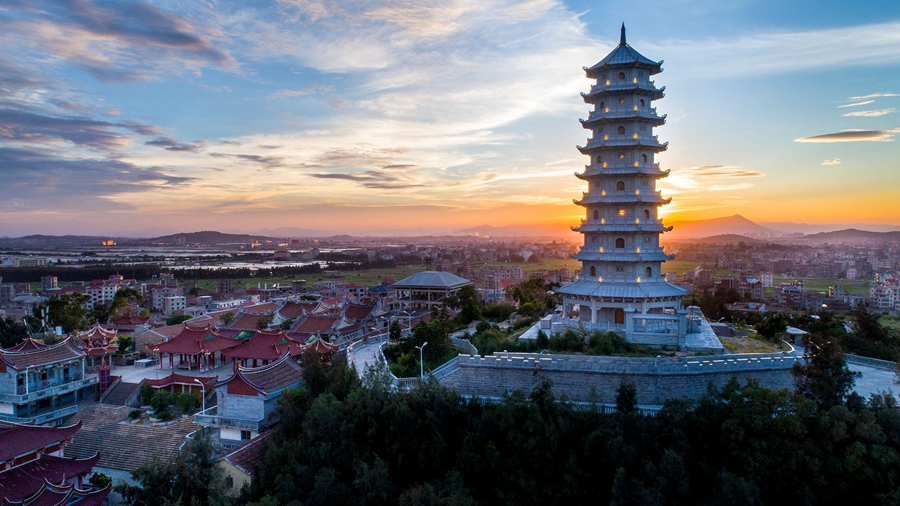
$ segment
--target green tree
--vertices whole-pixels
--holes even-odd
[[[293,325],[295,322],[295,318],[287,318],[280,325],[282,329],[286,330],[290,330]]]
[[[127,335],[118,335],[115,341],[119,343],[119,353],[123,354],[134,350],[135,340],[133,336]]]
[[[219,318],[223,325],[226,326],[230,324],[234,319],[235,317],[235,313],[231,311],[226,311],[228,312],[222,313],[219,317]]]
[[[472,285],[468,285],[461,288],[456,295],[449,297],[445,300],[445,305],[459,311],[456,317],[457,321],[463,324],[467,324],[473,321],[481,318],[482,306],[479,301],[477,292]]]
[[[0,318],[0,348],[8,348],[14,346],[27,338],[28,334],[27,327],[23,324],[11,318]]]
[[[105,474],[98,472],[94,472],[90,477],[88,481],[93,486],[101,489],[106,487],[112,483],[112,478]]]
[[[841,404],[847,395],[852,389],[856,379],[862,374],[851,371],[847,368],[846,359],[841,348],[836,339],[828,339],[816,334],[808,334],[802,339],[805,347],[803,364],[795,363],[791,371],[794,378],[797,392],[812,400],[825,409]]]
[[[138,291],[132,288],[124,288],[126,289],[121,289],[116,292],[109,307],[109,313],[111,317],[119,317],[129,308],[133,305],[143,304],[146,303],[145,297]]]
[[[47,318],[49,326],[61,326],[64,332],[69,333],[85,330],[93,323],[89,316],[88,312],[85,308],[91,301],[90,297],[86,295],[78,293],[73,293],[60,296],[55,296],[48,300],[47,305]]]
[[[267,329],[271,324],[273,320],[273,316],[266,316],[257,320],[256,325],[257,329],[262,330]]]
[[[769,340],[776,340],[785,331],[788,325],[788,321],[785,315],[779,312],[770,315],[761,323],[755,327],[759,334]]]
[[[190,505],[203,506],[223,503],[226,484],[224,473],[216,464],[216,454],[212,439],[208,431],[200,429],[178,454],[168,461],[164,461],[157,456],[152,462],[141,466],[132,473],[132,478],[138,485],[121,484],[115,487],[116,491],[122,495],[126,503],[137,506]]]
[[[166,325],[171,326],[180,324],[193,318],[189,315],[185,314],[175,314],[166,319]]]

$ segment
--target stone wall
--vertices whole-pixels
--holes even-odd
[[[668,358],[595,357],[575,355],[549,355],[496,353],[487,357],[470,357],[462,355],[456,358],[458,368],[438,380],[444,385],[454,388],[462,394],[483,397],[497,397],[519,390],[529,393],[542,374],[554,381],[553,391],[556,395],[577,402],[594,401],[604,403],[615,402],[616,390],[622,380],[627,378],[636,385],[638,405],[660,405],[670,398],[696,399],[705,394],[709,383],[721,387],[733,376],[743,384],[749,379],[756,380],[763,386],[775,389],[794,387],[790,369],[799,358],[782,354],[747,355],[722,355],[708,359],[696,357]]]

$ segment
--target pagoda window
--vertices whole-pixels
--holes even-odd
[[[625,73],[621,72],[618,75],[618,79],[623,80],[626,78]]]
[[[620,135],[624,135],[625,133],[625,127],[623,126],[619,126],[617,129],[617,133]]]
[[[615,247],[618,248],[625,248],[625,242],[624,238],[617,238],[615,242]]]
[[[592,277],[596,277],[596,267],[592,266],[590,268],[590,276]]]
[[[625,153],[621,152],[618,154],[618,158],[620,159],[624,159],[625,157]]]
[[[602,163],[602,159],[601,156],[598,155],[596,158],[596,163],[598,164]]]
[[[646,154],[642,154],[641,156],[642,162],[645,162],[645,164],[648,160],[648,158]]]
[[[605,108],[605,102],[601,101],[599,105],[600,110]]]
[[[619,208],[617,214],[620,216],[625,216],[626,214],[626,210],[623,208]]]
[[[598,210],[594,210],[593,215],[593,219],[595,220],[599,219],[599,212]]]
[[[645,101],[644,99],[640,99],[640,106],[643,107],[645,106]]]
[[[644,244],[645,243],[649,243],[651,242],[651,238],[649,236],[645,236],[643,239]]]
[[[621,190],[625,190],[625,183],[622,181],[618,181],[616,184],[616,190],[623,191]]]
[[[647,267],[645,270],[645,275],[647,278],[651,278],[652,276],[652,269],[651,267]]]
[[[615,272],[624,272],[624,267],[622,266],[616,266],[615,270],[617,271]]]
[[[624,97],[620,97],[619,100],[619,104],[625,104],[625,99]]]
[[[650,219],[650,211],[646,209],[643,211],[644,219]]]

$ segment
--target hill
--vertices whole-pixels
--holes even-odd
[[[724,234],[720,235],[696,239],[691,239],[691,242],[697,244],[737,244],[742,242],[746,244],[756,243],[760,243],[764,242],[758,239],[751,238],[736,234]]]
[[[833,243],[842,243],[865,244],[895,242],[900,242],[900,231],[884,232],[876,232],[853,229],[846,229],[838,231],[813,234],[795,240],[792,242],[801,242],[814,244]]]
[[[777,231],[762,226],[740,215],[736,214],[732,216],[705,220],[667,223],[675,228],[664,236],[668,240],[679,240],[693,238],[700,238],[727,235],[735,235],[765,237],[774,237],[783,235]]]
[[[143,240],[142,242],[157,245],[211,245],[234,244],[243,244],[256,241],[262,243],[269,242],[278,243],[284,239],[246,234],[230,234],[214,231],[199,231],[201,232],[181,233],[153,238]]]

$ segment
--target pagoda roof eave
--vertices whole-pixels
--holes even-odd
[[[670,255],[663,253],[618,253],[580,252],[572,255],[572,259],[605,262],[623,262],[628,263],[651,262],[664,262],[674,259],[674,255]]]

